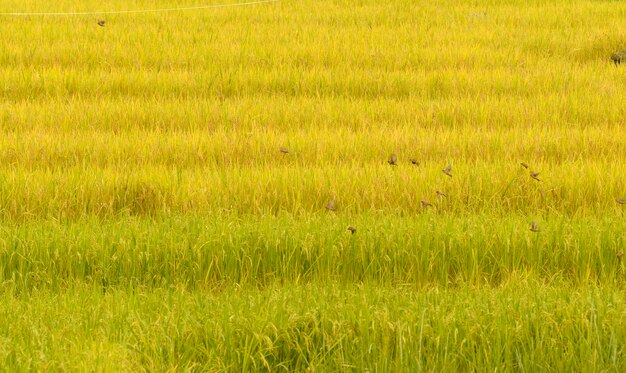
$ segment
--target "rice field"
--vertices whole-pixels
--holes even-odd
[[[165,12],[47,16],[4,15],[17,12],[82,12],[194,7],[228,2],[191,0],[74,1],[0,0],[0,144],[0,367],[9,371],[562,371],[626,372],[626,64],[610,60],[616,51],[626,50],[626,3],[615,1],[530,1],[288,0],[243,6]]]

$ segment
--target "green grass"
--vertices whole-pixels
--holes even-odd
[[[313,370],[446,371],[494,369],[524,371],[550,370],[621,371],[626,367],[623,342],[626,329],[623,292],[595,287],[571,288],[568,284],[557,281],[547,284],[530,281],[522,275],[514,275],[502,286],[490,288],[462,287],[452,290],[433,287],[416,291],[414,287],[354,286],[346,288],[334,284],[274,287],[262,290],[228,288],[218,292],[188,292],[172,287],[103,292],[96,288],[77,286],[61,292],[37,291],[27,297],[6,292],[0,308],[0,330],[4,337],[0,344],[0,359],[4,366],[19,366],[23,369],[46,370],[68,369],[73,370],[269,370],[276,371]]]
[[[626,206],[616,202],[626,196],[626,68],[612,64],[610,54],[626,47],[626,5],[618,1],[408,1],[283,0],[272,4],[201,11],[69,17],[0,17],[5,42],[0,44],[0,294],[0,366],[7,370],[146,371],[626,371],[626,255]],[[206,5],[200,0],[69,1],[0,0],[0,12],[114,10]],[[539,173],[540,183],[532,179],[520,161]],[[391,153],[399,155],[398,168],[385,163]],[[440,171],[452,164],[452,179]],[[532,221],[538,222],[539,233],[529,231]],[[324,208],[334,198],[336,212]],[[422,199],[435,206],[423,209]]]
[[[624,265],[616,255],[626,246],[626,223],[622,217],[607,217],[601,220],[583,218],[572,220],[553,218],[538,220],[540,233],[531,233],[529,217],[515,216],[496,218],[488,216],[448,217],[431,214],[411,218],[387,215],[361,215],[350,217],[316,214],[301,219],[286,215],[262,218],[223,216],[186,216],[151,219],[145,218],[119,218],[109,221],[94,219],[70,223],[48,221],[5,226],[0,231],[0,280],[20,291],[43,288],[61,289],[76,282],[119,288],[130,286],[173,286],[190,290],[242,286],[263,287],[279,284],[321,283],[331,281],[345,285],[369,282],[384,285],[410,285],[414,287],[475,285],[496,286],[516,273],[527,273],[533,278],[547,281],[555,276],[580,285],[594,283],[621,286],[624,280]],[[357,231],[353,236],[347,229],[348,224],[356,227]]]

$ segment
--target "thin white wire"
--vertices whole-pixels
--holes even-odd
[[[259,0],[255,1],[241,3],[219,4],[189,7],[188,7],[153,9],[126,10],[114,11],[102,11],[80,12],[14,12],[0,13],[0,16],[59,16],[82,15],[98,15],[117,14],[148,13],[167,12],[178,11],[197,10],[217,8],[237,7],[253,5],[276,2],[280,0]]]

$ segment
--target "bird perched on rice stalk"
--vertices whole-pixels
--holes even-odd
[[[389,160],[386,162],[392,166],[397,166],[397,158],[396,154],[391,154]]]
[[[537,181],[542,181],[537,177],[539,176],[539,172],[531,171],[530,172],[530,177]]]
[[[336,211],[336,204],[335,199],[333,199],[326,205],[326,209],[330,211]]]
[[[621,64],[622,62],[626,62],[626,50],[622,50],[616,52],[611,55],[611,60],[617,65]]]

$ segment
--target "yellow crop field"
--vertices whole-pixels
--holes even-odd
[[[283,0],[277,1],[123,0],[0,0],[0,293],[0,366],[10,371],[616,371],[626,371],[626,3],[621,1]]]

